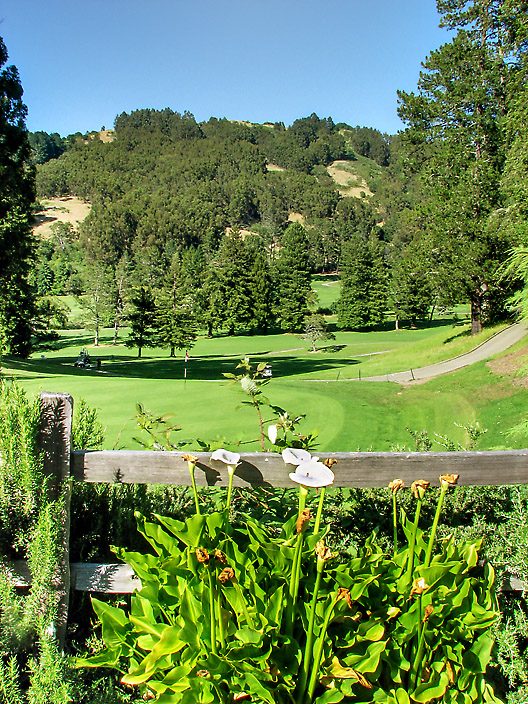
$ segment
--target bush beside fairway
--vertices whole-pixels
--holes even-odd
[[[362,376],[419,366],[460,354],[475,346],[475,339],[464,334],[466,329],[444,325],[417,330],[363,332],[338,332],[334,344],[313,355],[306,342],[293,335],[282,335],[199,338],[187,366],[188,379],[185,383],[183,354],[171,360],[163,350],[145,350],[142,360],[122,345],[111,346],[111,331],[105,331],[100,348],[89,347],[93,339],[83,331],[65,331],[55,350],[35,355],[27,361],[3,360],[4,373],[17,379],[31,394],[44,390],[69,392],[77,401],[81,398],[98,410],[100,420],[106,427],[106,448],[137,448],[134,416],[137,402],[158,415],[169,413],[183,429],[173,435],[175,440],[199,438],[240,445],[240,450],[258,450],[256,414],[242,402],[248,398],[237,388],[222,379],[222,372],[232,372],[239,359],[247,354],[254,362],[265,360],[273,364],[274,378],[265,391],[270,401],[293,414],[307,414],[301,426],[302,433],[318,432],[318,451],[389,450],[397,446],[413,449],[413,441],[406,428],[444,435],[463,444],[467,443],[466,432],[455,424],[466,425],[479,421],[489,432],[480,439],[479,450],[498,446],[525,447],[528,437],[517,437],[515,443],[504,440],[507,429],[520,421],[528,400],[528,391],[512,386],[511,382],[492,373],[484,363],[413,387],[357,381],[359,368]],[[102,372],[75,369],[73,364],[81,347],[87,346],[93,360],[102,359]]]

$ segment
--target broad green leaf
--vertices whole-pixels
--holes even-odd
[[[411,699],[416,702],[425,703],[435,699],[441,699],[443,696],[449,684],[449,678],[446,672],[443,672],[439,675],[435,674],[430,681],[419,685],[411,695]]]
[[[402,689],[403,688],[399,688],[395,690],[389,690],[392,695],[396,704],[410,704],[410,700],[406,690]]]
[[[494,643],[494,639],[488,632],[484,632],[473,644],[469,651],[466,652],[463,657],[463,666],[474,673],[484,673],[489,662],[492,648]]]
[[[197,514],[189,518],[183,523],[174,519],[154,514],[155,518],[166,528],[184,544],[194,548],[198,547],[201,543],[203,531],[207,518],[205,515]]]
[[[70,661],[75,668],[88,667],[116,667],[119,661],[120,654],[120,650],[112,650],[108,648],[101,653],[89,658],[81,658],[73,657]]]
[[[269,704],[275,704],[275,700],[269,690],[258,680],[256,676],[251,673],[246,673],[244,676],[244,680],[247,687],[243,688],[256,697],[258,697]]]
[[[377,669],[381,655],[385,649],[387,644],[387,640],[372,643],[361,653],[353,653],[349,655],[344,659],[344,663],[348,666],[356,669],[361,672],[373,673]]]
[[[237,639],[243,643],[248,644],[257,645],[262,642],[263,634],[260,632],[255,630],[248,627],[244,627],[237,630],[234,635]]]
[[[328,689],[321,695],[314,700],[314,704],[334,704],[343,700],[345,694],[334,688],[332,689]]]
[[[145,633],[150,634],[157,637],[158,639],[161,638],[163,632],[166,626],[155,622],[129,615],[129,619],[130,621],[140,633]]]

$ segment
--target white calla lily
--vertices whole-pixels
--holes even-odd
[[[278,433],[278,428],[276,424],[269,426],[267,431],[268,437],[271,443],[275,444],[277,439]]]
[[[283,459],[286,464],[299,465],[304,462],[307,462],[313,459],[317,461],[319,458],[312,458],[311,454],[307,451],[303,449],[297,448],[285,448],[282,452]]]
[[[236,453],[230,452],[224,449],[218,449],[213,452],[211,456],[211,461],[218,461],[222,462],[227,465],[236,467],[240,461],[240,455]]]
[[[294,473],[290,473],[289,476],[292,481],[305,487],[316,488],[320,488],[328,486],[334,482],[335,476],[333,472],[322,463],[315,458],[308,461],[300,463]]]

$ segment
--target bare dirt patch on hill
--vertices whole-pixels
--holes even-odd
[[[367,185],[366,181],[350,170],[350,162],[343,160],[337,160],[327,167],[327,171],[338,187],[340,192],[345,196],[360,198],[373,196],[374,195]]]
[[[47,199],[41,201],[42,209],[36,214],[35,218],[34,233],[39,237],[46,238],[51,236],[53,226],[59,222],[70,224],[76,227],[86,218],[90,211],[91,205],[75,196],[67,196],[59,198]]]

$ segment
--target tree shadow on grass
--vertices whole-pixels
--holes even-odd
[[[292,357],[284,355],[279,355],[266,358],[272,366],[274,378],[289,377],[327,371],[333,369],[337,370],[359,363],[356,359],[334,359],[326,357],[318,357],[314,355],[299,357]],[[159,379],[183,379],[185,367],[184,361],[173,358],[163,359],[156,358],[151,360],[145,359],[141,361],[127,363],[126,365],[107,365],[108,372],[114,376]],[[235,373],[235,360],[218,357],[201,358],[189,361],[186,366],[188,380],[224,380],[223,373]]]

